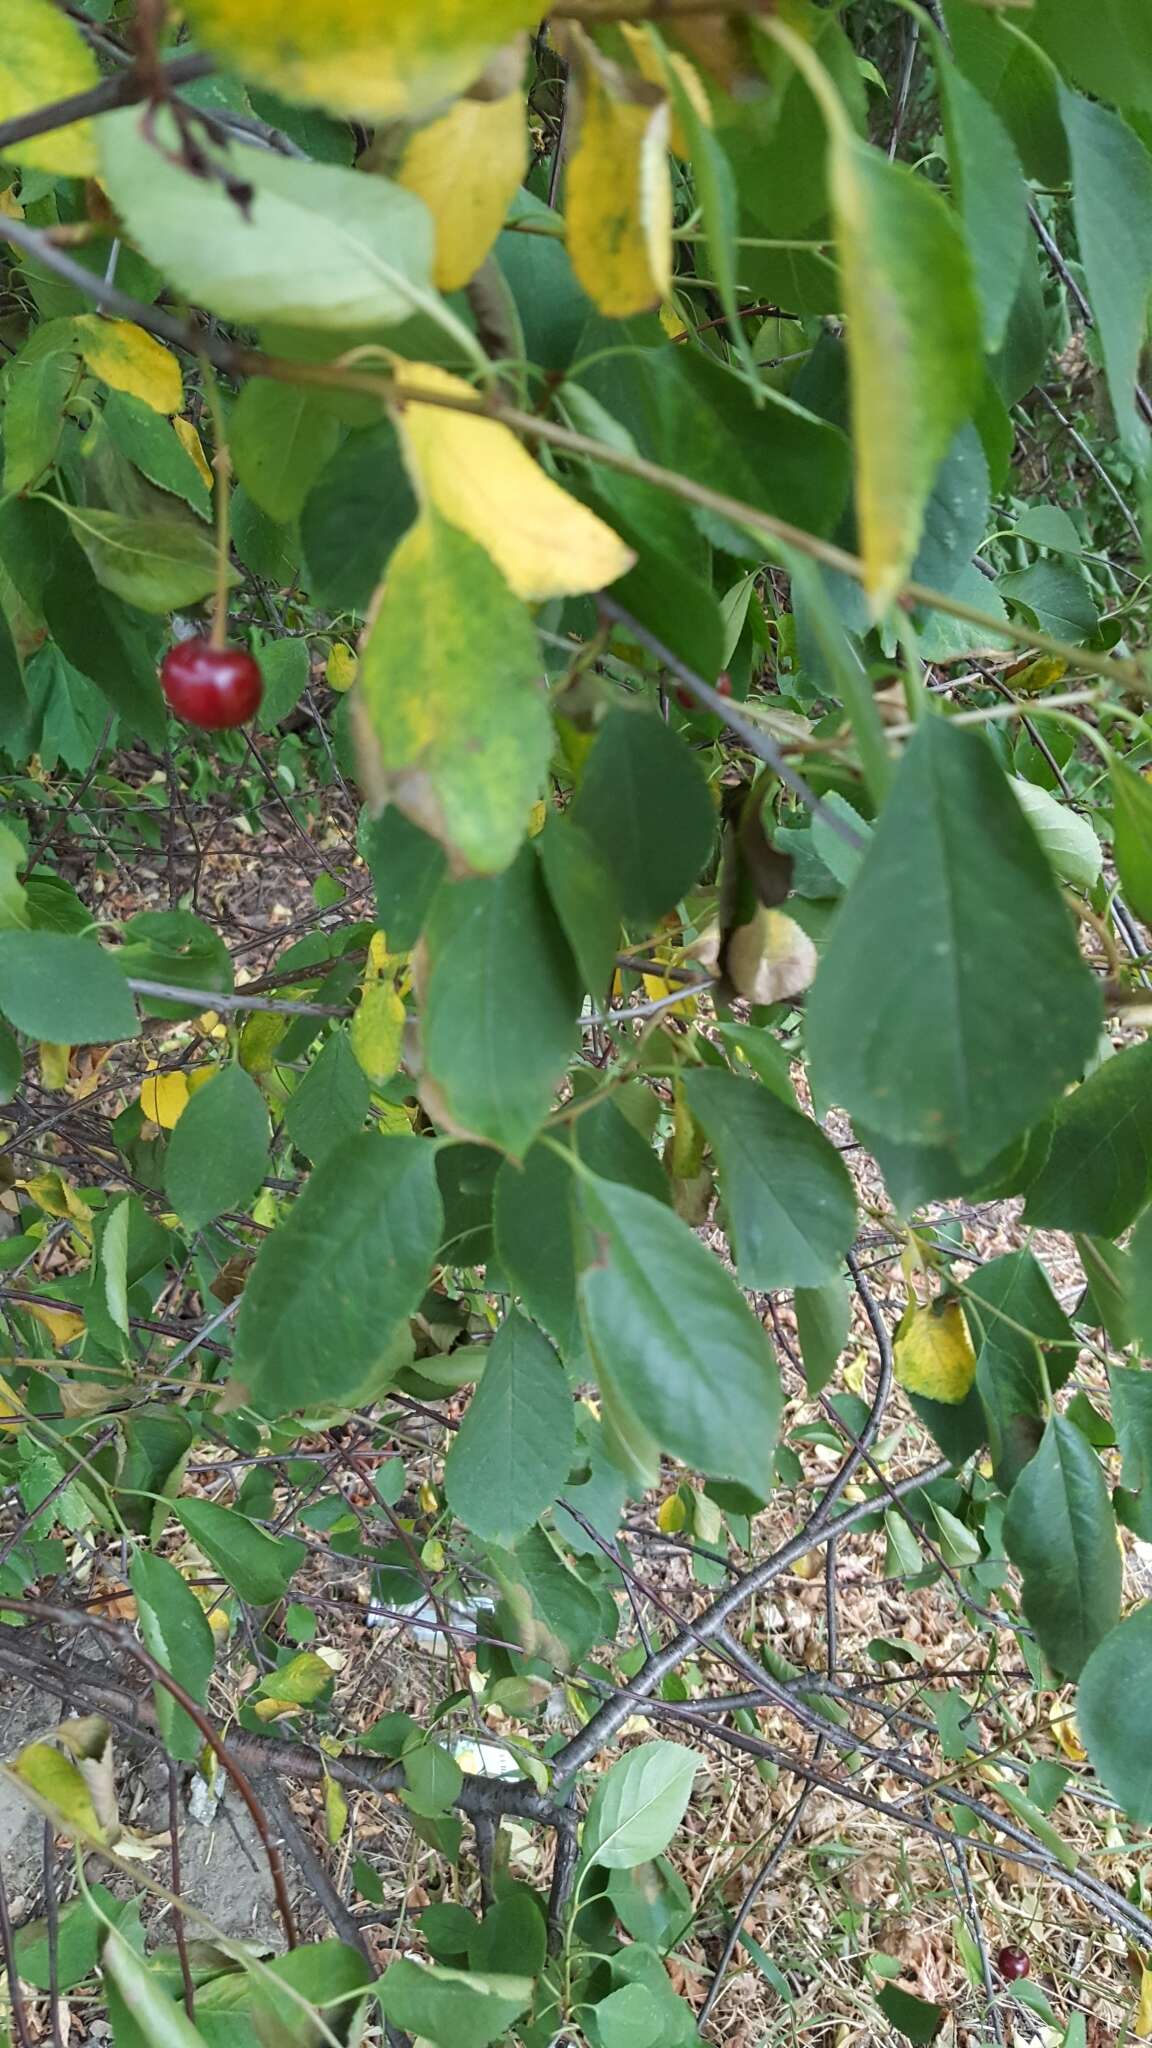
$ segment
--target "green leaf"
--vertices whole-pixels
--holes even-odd
[[[22,841],[5,826],[0,825],[0,930],[27,929],[30,923],[25,890],[19,879],[18,870],[24,866],[26,856]]]
[[[335,612],[367,612],[390,555],[417,517],[417,505],[392,423],[386,421],[350,434],[334,454],[309,492],[301,517],[301,534],[313,601]]]
[[[434,1118],[458,1135],[484,1139],[521,1158],[547,1113],[576,1039],[580,993],[578,976],[531,847],[526,845],[502,875],[460,882],[439,891],[426,925],[427,973],[424,996],[422,1098]]]
[[[655,713],[616,709],[605,718],[589,756],[570,815],[606,861],[614,877],[626,919],[635,926],[650,928],[681,899],[697,878],[712,849],[717,830],[717,817],[708,786],[689,748]]]
[[[740,316],[737,240],[739,224],[739,197],[729,160],[714,130],[710,108],[705,115],[678,71],[670,66],[667,75],[675,111],[686,141],[692,166],[695,199],[704,231],[708,273],[715,281],[715,289],[726,318],[729,341],[745,375],[755,384],[759,374],[747,339],[748,325]]]
[[[78,378],[79,363],[72,321],[61,319],[42,325],[9,362],[3,380],[4,461],[3,482],[5,494],[20,493],[39,481],[54,464],[64,425],[64,406]]]
[[[311,668],[308,643],[304,638],[269,639],[256,649],[264,681],[264,692],[255,721],[262,731],[271,731],[292,712],[309,683]]]
[[[229,321],[339,330],[387,326],[440,304],[429,285],[433,237],[432,221],[423,203],[384,178],[285,157],[273,151],[235,145],[223,150],[199,135],[198,145],[213,166],[200,176],[184,167],[172,118],[161,109],[151,134],[145,132],[137,108],[104,115],[98,127],[105,188],[136,245],[184,297]],[[240,206],[228,184],[251,188],[251,198]]]
[[[444,846],[459,867],[488,875],[508,866],[524,836],[529,812],[542,787],[551,749],[551,723],[539,686],[538,642],[527,609],[510,589],[486,550],[427,506],[389,560],[382,592],[360,660],[359,693],[370,734],[364,745],[367,775],[380,800],[391,801]]]
[[[512,1615],[519,1640],[529,1656],[543,1658],[559,1672],[578,1665],[590,1650],[615,1631],[614,1609],[609,1608],[613,1618],[607,1627],[604,1607],[594,1590],[571,1568],[542,1527],[536,1526],[510,1551],[490,1552],[491,1560]]]
[[[442,846],[392,806],[372,820],[363,812],[357,843],[371,871],[379,924],[390,946],[401,952],[411,949],[420,935],[431,903],[444,876],[446,864]]]
[[[110,391],[104,403],[104,421],[118,450],[156,487],[180,498],[205,520],[211,517],[211,494],[194,460],[173,429],[172,422],[134,395]]]
[[[139,1624],[145,1647],[198,1704],[206,1705],[208,1685],[214,1662],[214,1640],[205,1613],[181,1574],[165,1559],[142,1547],[133,1554],[130,1577],[137,1605]],[[203,1737],[191,1718],[159,1682],[153,1687],[157,1722],[169,1755],[179,1761],[196,1762],[203,1747]]]
[[[944,0],[944,18],[956,63],[996,111],[1013,140],[1027,175],[1041,184],[1059,186],[1067,181],[1069,171],[1067,147],[1059,110],[1057,74],[1048,60],[1029,38],[1035,15],[1030,13],[1028,33],[1021,34],[1005,18],[973,0]]]
[[[654,2010],[651,1998],[643,1985],[632,1983],[621,1986],[596,2003],[589,2016],[589,2022],[595,2031],[588,2036],[601,2048],[650,2048],[662,2038],[663,2020],[660,2010]]]
[[[945,2016],[943,2008],[912,1993],[895,1983],[886,1983],[877,1991],[876,2002],[884,2016],[895,2029],[907,2039],[919,2044],[931,2042],[939,2032]]]
[[[954,195],[972,255],[976,287],[982,304],[985,348],[993,352],[1002,343],[1023,265],[1028,236],[1027,195],[1016,150],[1002,120],[972,82],[940,50],[937,54],[945,130]]]
[[[1145,1040],[1108,1058],[1058,1105],[1048,1155],[1026,1193],[1026,1223],[1111,1238],[1118,1236],[1134,1219],[1152,1195],[1152,1040]]]
[[[750,1289],[815,1288],[838,1272],[843,1256],[854,1240],[857,1218],[853,1184],[838,1152],[813,1120],[789,1109],[758,1082],[714,1069],[701,1068],[685,1075],[684,1088],[689,1107],[707,1135],[718,1162],[720,1183],[742,1285]]]
[[[125,977],[111,955],[87,939],[51,932],[0,931],[0,1008],[13,1026],[34,1039],[59,1044],[105,1043],[136,1037],[140,1028]]]
[[[69,537],[45,586],[43,601],[45,619],[60,652],[75,671],[96,685],[111,707],[125,718],[128,729],[160,752],[164,748],[168,716],[158,683],[157,666],[143,629],[146,622],[101,586],[81,549]]]
[[[1039,0],[1027,28],[1078,85],[1091,94],[1152,113],[1152,22],[1141,0],[1104,0],[1088,14],[1075,0]]]
[[[269,1120],[259,1088],[241,1067],[230,1063],[193,1095],[177,1121],[168,1146],[164,1172],[165,1191],[177,1213],[191,1230],[199,1230],[225,1210],[243,1208],[262,1182],[268,1165]]]
[[[730,1276],[684,1222],[652,1197],[581,1171],[575,1195],[588,1231],[579,1288],[587,1336],[601,1381],[663,1449],[711,1476],[741,1480],[763,1498],[770,1492],[774,1449],[781,1405],[779,1379],[769,1340]]]
[[[1152,922],[1152,785],[1120,759],[1113,759],[1110,769],[1115,855],[1122,888],[1132,907],[1145,923]]]
[[[611,1871],[607,1892],[618,1918],[634,1939],[666,1951],[680,1940],[694,1917],[691,1895],[675,1866],[662,1855],[628,1869]]]
[[[987,1421],[988,1440],[998,1483],[1007,1494],[1038,1445],[1043,1433],[1047,1388],[1058,1389],[1071,1376],[1077,1355],[1071,1325],[1055,1298],[1047,1274],[1031,1252],[1021,1251],[993,1259],[973,1272],[964,1286],[965,1310],[977,1356],[976,1381]]]
[[[361,1131],[371,1103],[371,1087],[352,1049],[347,1031],[341,1028],[334,1030],[290,1097],[284,1110],[284,1123],[293,1144],[318,1166],[336,1147]]]
[[[894,1143],[950,1148],[962,1169],[975,1171],[1039,1118],[1064,1087],[1079,1075],[1094,1046],[1100,1015],[1100,996],[1077,947],[1074,927],[1040,848],[985,740],[934,715],[923,719],[906,753],[865,862],[838,916],[807,1004],[808,1044],[818,1093]]]
[[[199,1499],[182,1498],[174,1502],[175,1512],[190,1537],[241,1599],[262,1606],[279,1600],[307,1555],[306,1545],[294,1539],[273,1537],[241,1512]]]
[[[603,999],[611,983],[619,941],[621,916],[613,873],[591,837],[568,814],[552,811],[535,843],[550,897],[588,992],[596,999]]]
[[[826,1281],[814,1288],[796,1288],[794,1303],[798,1336],[808,1392],[813,1399],[829,1384],[847,1341],[851,1322],[851,1303],[848,1291],[842,1279],[838,1277]]]
[[[145,1963],[119,1929],[109,1925],[101,1950],[101,1967],[140,2033],[140,2037],[157,2048],[204,2048],[203,2036],[188,2019],[182,2006],[168,1994],[163,1978]]]
[[[925,509],[923,531],[913,569],[915,580],[944,591],[953,591],[970,569],[971,556],[983,539],[988,524],[989,490],[988,464],[978,431],[970,421],[956,434],[937,472]],[[855,864],[858,859],[842,840],[836,840],[839,867],[829,861],[832,836],[825,821],[817,817],[812,820],[813,847],[844,883],[853,877],[841,871],[847,859]],[[861,838],[868,838],[868,827],[861,822],[857,827]],[[851,814],[848,822],[857,823]]]
[[[1103,353],[1107,382],[1121,442],[1136,463],[1147,459],[1149,431],[1138,409],[1135,396],[1147,326],[1147,310],[1152,281],[1152,158],[1138,136],[1119,115],[1063,88],[1059,97],[1073,162],[1072,203],[1078,244]],[[1148,111],[1152,112],[1152,43],[1150,39]],[[1126,66],[1126,81],[1131,88],[1132,71]],[[1132,104],[1130,91],[1124,92],[1123,103]]]
[[[507,2028],[532,2002],[533,1980],[527,1977],[485,1974],[452,1970],[436,1965],[423,1966],[405,1958],[391,1963],[380,1982],[378,1993],[381,2008],[392,2023],[441,2048],[481,2048],[505,2034]]]
[[[124,923],[117,963],[130,978],[173,983],[193,990],[229,994],[235,984],[231,958],[220,934],[189,910],[140,911]],[[144,994],[140,999],[144,1014],[175,1020],[197,1017],[204,1005],[195,997],[190,1002]]]
[[[1110,1631],[1096,1647],[1082,1670],[1077,1701],[1077,1722],[1095,1772],[1135,1824],[1142,1826],[1152,1825],[1152,1748],[1148,1741],[1148,1702],[1152,1681],[1152,1603],[1143,1604]]]
[[[1012,776],[1009,782],[1057,876],[1083,892],[1089,892],[1098,880],[1103,867],[1103,849],[1090,823],[1050,792],[1023,778]]]
[[[402,1759],[407,1787],[401,1796],[410,1810],[436,1819],[449,1811],[460,1792],[463,1781],[463,1774],[458,1763],[442,1745],[419,1738],[404,1750]]]
[[[343,433],[337,417],[315,390],[253,377],[244,385],[229,420],[229,444],[237,476],[255,503],[275,521],[283,525],[299,517],[310,491],[335,451]]]
[[[888,606],[908,576],[919,542],[925,507],[939,463],[977,401],[983,379],[981,316],[967,245],[955,217],[927,182],[857,138],[839,121],[830,136],[830,176],[847,328],[856,470],[856,511],[866,590],[875,616]]]
[[[1032,614],[1041,631],[1078,643],[1090,641],[1097,629],[1097,612],[1091,589],[1080,565],[1064,560],[1041,559],[1033,563],[1026,569],[1001,576],[996,584],[1001,596],[1017,607],[1023,607]]]
[[[213,537],[202,521],[174,510],[168,517],[141,518],[97,507],[62,506],[99,583],[112,594],[148,613],[166,614],[197,602],[212,593],[216,580],[216,549]],[[230,571],[231,582],[239,579]]]
[[[664,1741],[652,1741],[638,1746],[619,1759],[598,1781],[582,1834],[583,1857],[608,1869],[628,1868],[651,1860],[665,1850],[686,1812],[700,1760],[690,1748]]]
[[[575,1426],[572,1399],[562,1367],[552,1347],[532,1324],[514,1313],[506,1319],[488,1349],[483,1374],[453,1442],[444,1471],[445,1493],[455,1515],[479,1538],[507,1548],[513,1546],[553,1500],[564,1484],[575,1450]]]
[[[85,1897],[78,1897],[60,1909],[53,1934],[46,1918],[26,1923],[14,1934],[13,1954],[22,1981],[46,1992],[54,1985],[58,1993],[66,1993],[94,1972],[102,1926]],[[97,1904],[112,1918],[121,1906],[103,1886],[90,1887]],[[55,1977],[51,1968],[54,1950],[56,1963]]]
[[[1139,1222],[1131,1242],[1129,1304],[1133,1329],[1142,1351],[1152,1357],[1152,1211]]]
[[[339,1402],[355,1395],[371,1373],[385,1359],[398,1327],[417,1309],[440,1237],[441,1216],[433,1147],[421,1139],[364,1133],[343,1141],[317,1166],[286,1220],[264,1241],[246,1286],[237,1324],[235,1370],[257,1412],[278,1417],[317,1402]]]
[[[5,1104],[11,1100],[20,1088],[23,1075],[23,1059],[18,1042],[6,1025],[0,1024],[0,1103]]]
[[[546,1957],[547,1929],[540,1901],[532,1890],[522,1884],[506,1890],[486,1912],[481,1926],[473,1931],[467,1951],[471,1966],[485,1972],[500,1972],[517,1965],[524,1974],[535,1976],[543,1969]]]
[[[1074,1424],[1055,1414],[1048,1421],[1040,1446],[1017,1480],[1004,1519],[1004,1541],[1009,1556],[1022,1572],[1022,1604],[1048,1662],[1064,1677],[1076,1678],[1090,1653],[1119,1619],[1122,1581],[1122,1564],[1113,1516],[1099,1459]]]
[[[1113,1504],[1118,1519],[1144,1542],[1152,1538],[1152,1373],[1147,1368],[1125,1366],[1112,1362],[1108,1373],[1116,1438],[1122,1454],[1122,1486],[1113,1494]]]

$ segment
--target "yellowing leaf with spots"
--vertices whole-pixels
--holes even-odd
[[[664,1534],[676,1534],[685,1527],[687,1519],[687,1511],[679,1492],[666,1497],[660,1504],[657,1514],[657,1525]]]
[[[92,1227],[92,1210],[75,1188],[64,1176],[53,1171],[27,1180],[24,1184],[31,1199],[47,1214],[60,1219],[68,1217],[76,1224],[81,1236],[86,1240],[90,1239]]]
[[[29,1744],[18,1754],[10,1768],[14,1776],[44,1805],[48,1807],[59,1824],[67,1830],[100,1840],[104,1839],[104,1831],[98,1818],[91,1790],[77,1765],[48,1743]]]
[[[176,357],[156,339],[131,322],[107,319],[93,314],[80,316],[75,323],[76,340],[87,367],[105,383],[142,401],[157,413],[176,414],[184,400],[182,373]]]
[[[100,82],[96,61],[81,35],[52,0],[4,0],[0,15],[0,122],[6,122],[55,101],[87,90]],[[78,122],[14,145],[6,154],[22,165],[61,176],[87,177],[96,170],[96,155],[89,122]]]
[[[695,66],[680,52],[668,48],[650,23],[640,24],[621,22],[619,27],[637,69],[648,82],[669,91],[671,79],[677,80],[694,107],[700,120],[710,128],[713,124],[712,110],[705,84]],[[693,153],[683,127],[673,108],[670,131],[670,147],[677,156],[688,159]]]
[[[354,712],[362,782],[378,805],[391,802],[444,845],[458,872],[495,873],[508,865],[524,837],[529,813],[543,786],[552,746],[552,724],[540,686],[538,642],[531,620],[485,549],[430,505],[394,550],[362,653]]]
[[[405,1006],[391,982],[382,979],[365,986],[360,1002],[351,1022],[350,1035],[352,1049],[359,1066],[371,1081],[382,1083],[391,1078],[399,1064],[406,1015]]]
[[[908,1392],[951,1405],[960,1404],[966,1397],[975,1379],[976,1357],[962,1308],[957,1299],[944,1296],[924,1306],[913,1304],[906,1312],[897,1331],[893,1347],[897,1382]]]
[[[84,1317],[72,1310],[55,1309],[41,1303],[27,1303],[26,1310],[48,1333],[55,1347],[61,1349],[80,1335],[85,1327]]]
[[[670,110],[664,92],[641,77],[629,76],[604,59],[584,35],[572,31],[579,62],[569,89],[576,95],[577,125],[564,189],[568,252],[577,278],[603,315],[623,319],[660,305],[669,295],[671,280],[672,181],[669,162]]]
[[[443,292],[465,285],[483,263],[503,225],[507,210],[523,179],[526,157],[525,104],[520,87],[524,44],[520,41],[496,60],[473,90],[412,136],[397,173],[397,181],[424,201],[432,214],[436,230],[434,281]]]
[[[204,451],[198,432],[191,421],[181,416],[176,416],[172,423],[177,437],[193,461],[206,487],[212,489],[214,482],[214,476]]]
[[[198,39],[219,54],[228,65],[295,102],[322,105],[334,113],[375,122],[429,109],[469,87],[502,44],[539,21],[539,7],[531,0],[393,0],[295,0],[184,0],[182,11]]]
[[[164,1129],[173,1129],[189,1100],[189,1086],[187,1077],[181,1072],[149,1075],[141,1086],[139,1101],[145,1117]]]
[[[475,400],[475,392],[460,379],[429,364],[402,365],[402,405],[396,420],[417,494],[448,522],[483,545],[515,595],[529,601],[587,593],[615,581],[633,565],[636,554],[601,520],[548,478],[508,428],[491,418],[419,402],[419,395]]]
[[[5,1379],[0,1375],[0,1429],[10,1430],[19,1426],[19,1422],[24,1413],[24,1404]]]
[[[72,1049],[70,1045],[41,1042],[38,1048],[42,1087],[49,1091],[62,1090],[68,1085],[70,1059]]]

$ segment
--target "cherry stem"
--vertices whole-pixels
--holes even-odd
[[[232,468],[224,411],[215,374],[204,357],[201,362],[205,399],[212,420],[214,444],[213,458],[216,547],[216,574],[210,642],[213,648],[222,649],[227,645],[228,599],[230,568],[230,488]]]

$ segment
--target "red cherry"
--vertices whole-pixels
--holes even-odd
[[[727,698],[732,696],[732,684],[730,676],[726,671],[722,671],[717,678],[715,686],[718,695]]]
[[[684,710],[691,711],[696,708],[696,699],[688,690],[682,687],[678,687],[675,694],[678,703]]]
[[[1000,1949],[996,1959],[998,1973],[1003,1980],[1010,1981],[1021,1979],[1029,1974],[1030,1966],[1030,1958],[1024,1950],[1016,1946],[1010,1945]]]
[[[176,643],[166,653],[160,671],[161,690],[174,713],[187,724],[207,731],[238,727],[250,720],[257,710],[263,695],[263,679],[257,662],[247,651],[232,647],[217,647],[201,636]]]

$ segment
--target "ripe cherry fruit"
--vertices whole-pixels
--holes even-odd
[[[244,649],[215,645],[201,636],[176,643],[167,651],[160,670],[161,689],[171,709],[183,722],[206,731],[238,727],[251,719],[259,707],[263,692],[263,680],[257,661]]]
[[[725,670],[718,675],[714,686],[718,695],[726,698],[732,696],[732,685],[730,677]],[[679,686],[676,692],[677,702],[686,710],[697,708],[697,701],[689,691]]]
[[[996,1960],[998,1973],[1004,1981],[1011,1981],[1020,1979],[1029,1975],[1030,1961],[1028,1954],[1018,1946],[1010,1945],[999,1950]]]

